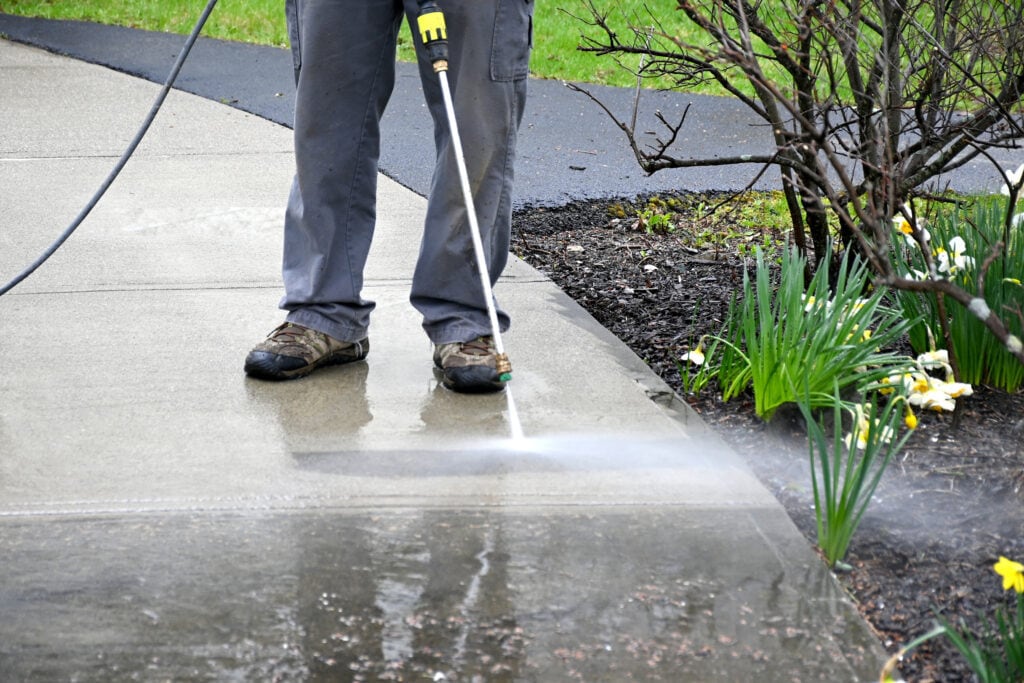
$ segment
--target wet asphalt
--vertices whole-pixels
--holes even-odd
[[[712,166],[661,171],[649,176],[639,168],[623,133],[593,101],[558,81],[532,79],[518,147],[515,206],[557,206],[574,200],[624,197],[671,191],[741,190],[751,185],[757,189],[778,189],[780,176],[773,168],[757,179],[758,166]],[[289,50],[200,37],[176,84],[178,88],[291,127],[295,80]],[[162,84],[184,41],[185,37],[83,22],[45,20],[0,14],[0,35]],[[668,133],[655,117],[657,112],[676,122],[688,108],[687,121],[670,152],[680,157],[703,158],[766,153],[772,146],[765,124],[732,98],[645,90],[640,99],[638,125],[642,147]],[[395,90],[382,123],[381,172],[423,196],[429,189],[431,165],[422,161],[433,157],[431,123],[424,107],[418,73],[413,65],[400,62]],[[939,183],[960,191],[992,191],[1000,182],[988,162],[973,162]],[[622,120],[630,119],[636,93],[630,89],[582,85]],[[1013,150],[995,150],[995,156],[1007,167],[1017,167]]]

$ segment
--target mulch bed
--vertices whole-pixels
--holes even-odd
[[[992,567],[999,555],[1024,560],[1024,393],[1011,394],[976,386],[955,420],[948,414],[923,413],[920,425],[897,460],[892,463],[845,560],[853,569],[836,574],[890,654],[932,627],[937,616],[974,625],[1010,601]],[[730,239],[708,240],[706,223],[699,230],[682,220],[669,233],[648,232],[635,218],[649,198],[572,203],[558,208],[526,208],[515,213],[512,251],[548,276],[642,358],[745,458],[760,480],[774,493],[812,545],[816,534],[806,446],[800,427],[783,414],[767,425],[754,416],[752,400],[741,398],[723,404],[714,385],[698,395],[686,395],[677,367],[677,358],[706,334],[719,334],[732,296],[741,287],[744,269],[752,264],[740,257],[740,244],[757,244],[760,237],[723,220],[716,231]],[[905,658],[899,669],[908,681],[970,681],[973,677],[965,662],[944,638],[923,645]],[[709,198],[677,195],[672,203],[679,216]]]

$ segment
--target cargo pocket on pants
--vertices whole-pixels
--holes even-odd
[[[526,78],[529,72],[529,60],[532,41],[532,26],[533,0],[497,0],[491,55],[491,78],[495,81],[512,81]]]

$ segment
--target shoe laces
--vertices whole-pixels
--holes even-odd
[[[309,337],[310,333],[314,331],[295,324],[286,322],[272,332],[269,337],[282,344],[293,344]]]
[[[477,356],[490,355],[494,353],[491,343],[490,337],[480,337],[478,338],[461,344],[460,349],[464,354]]]

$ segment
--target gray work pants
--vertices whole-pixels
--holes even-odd
[[[296,173],[286,213],[283,270],[285,294],[281,304],[289,320],[349,342],[366,337],[373,303],[362,298],[363,272],[375,225],[380,119],[394,86],[396,39],[404,14],[415,24],[419,3],[411,0],[285,0],[296,72],[295,139]],[[515,140],[525,101],[531,31],[533,0],[439,0],[447,23],[450,55],[448,75],[491,281],[494,285],[508,261]],[[491,332],[478,273],[438,78],[425,58],[414,29],[425,98],[434,123],[436,158],[420,251],[409,299],[423,317],[423,327],[433,343],[463,342]],[[510,318],[499,309],[499,323],[506,330]]]

